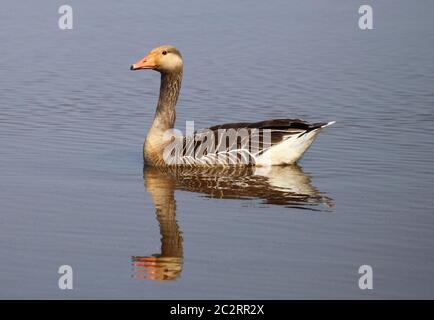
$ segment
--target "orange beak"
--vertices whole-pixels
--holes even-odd
[[[149,54],[132,65],[131,64],[130,70],[152,69],[153,69],[157,67],[156,61],[154,54],[151,53]]]

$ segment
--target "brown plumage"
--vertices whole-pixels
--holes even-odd
[[[154,49],[146,56],[131,66],[131,70],[152,69],[161,73],[161,80],[160,93],[154,120],[144,143],[144,159],[147,164],[157,166],[179,165],[200,166],[255,165],[261,166],[268,165],[279,165],[295,163],[309,147],[321,129],[333,123],[315,123],[311,124],[299,119],[274,119],[251,123],[247,122],[230,123],[218,125],[196,132],[194,136],[181,138],[166,133],[174,127],[176,117],[175,108],[180,91],[183,72],[183,61],[179,50],[172,46],[165,45]]]

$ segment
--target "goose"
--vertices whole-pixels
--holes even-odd
[[[176,47],[169,45],[164,45],[153,49],[143,58],[131,65],[130,70],[144,70],[149,69],[157,71],[161,74],[160,93],[153,122],[146,137],[143,147],[144,160],[146,165],[161,167],[170,166],[259,166],[290,165],[296,163],[309,148],[320,131],[336,121],[328,122],[311,123],[298,119],[274,119],[255,122],[241,122],[216,125],[182,137],[174,131],[174,127],[176,116],[175,108],[179,96],[183,74],[183,61],[181,53]]]

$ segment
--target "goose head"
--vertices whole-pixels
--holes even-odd
[[[130,70],[135,70],[150,69],[155,70],[161,73],[168,73],[181,72],[183,67],[183,62],[182,57],[178,49],[173,46],[168,45],[164,45],[156,48],[150,51],[146,56],[135,63],[131,65]]]

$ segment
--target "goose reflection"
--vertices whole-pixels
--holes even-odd
[[[176,204],[174,194],[175,190],[180,190],[199,193],[208,198],[229,199],[260,200],[263,205],[273,205],[318,211],[327,211],[335,205],[332,199],[324,195],[311,184],[311,177],[303,172],[299,165],[263,168],[259,167],[193,168],[170,167],[166,168],[144,167],[144,182],[146,190],[150,193],[156,212],[156,217],[159,224],[161,239],[161,252],[150,256],[132,256],[134,278],[157,280],[174,280],[180,276],[183,266],[183,241],[182,234],[176,219]]]

